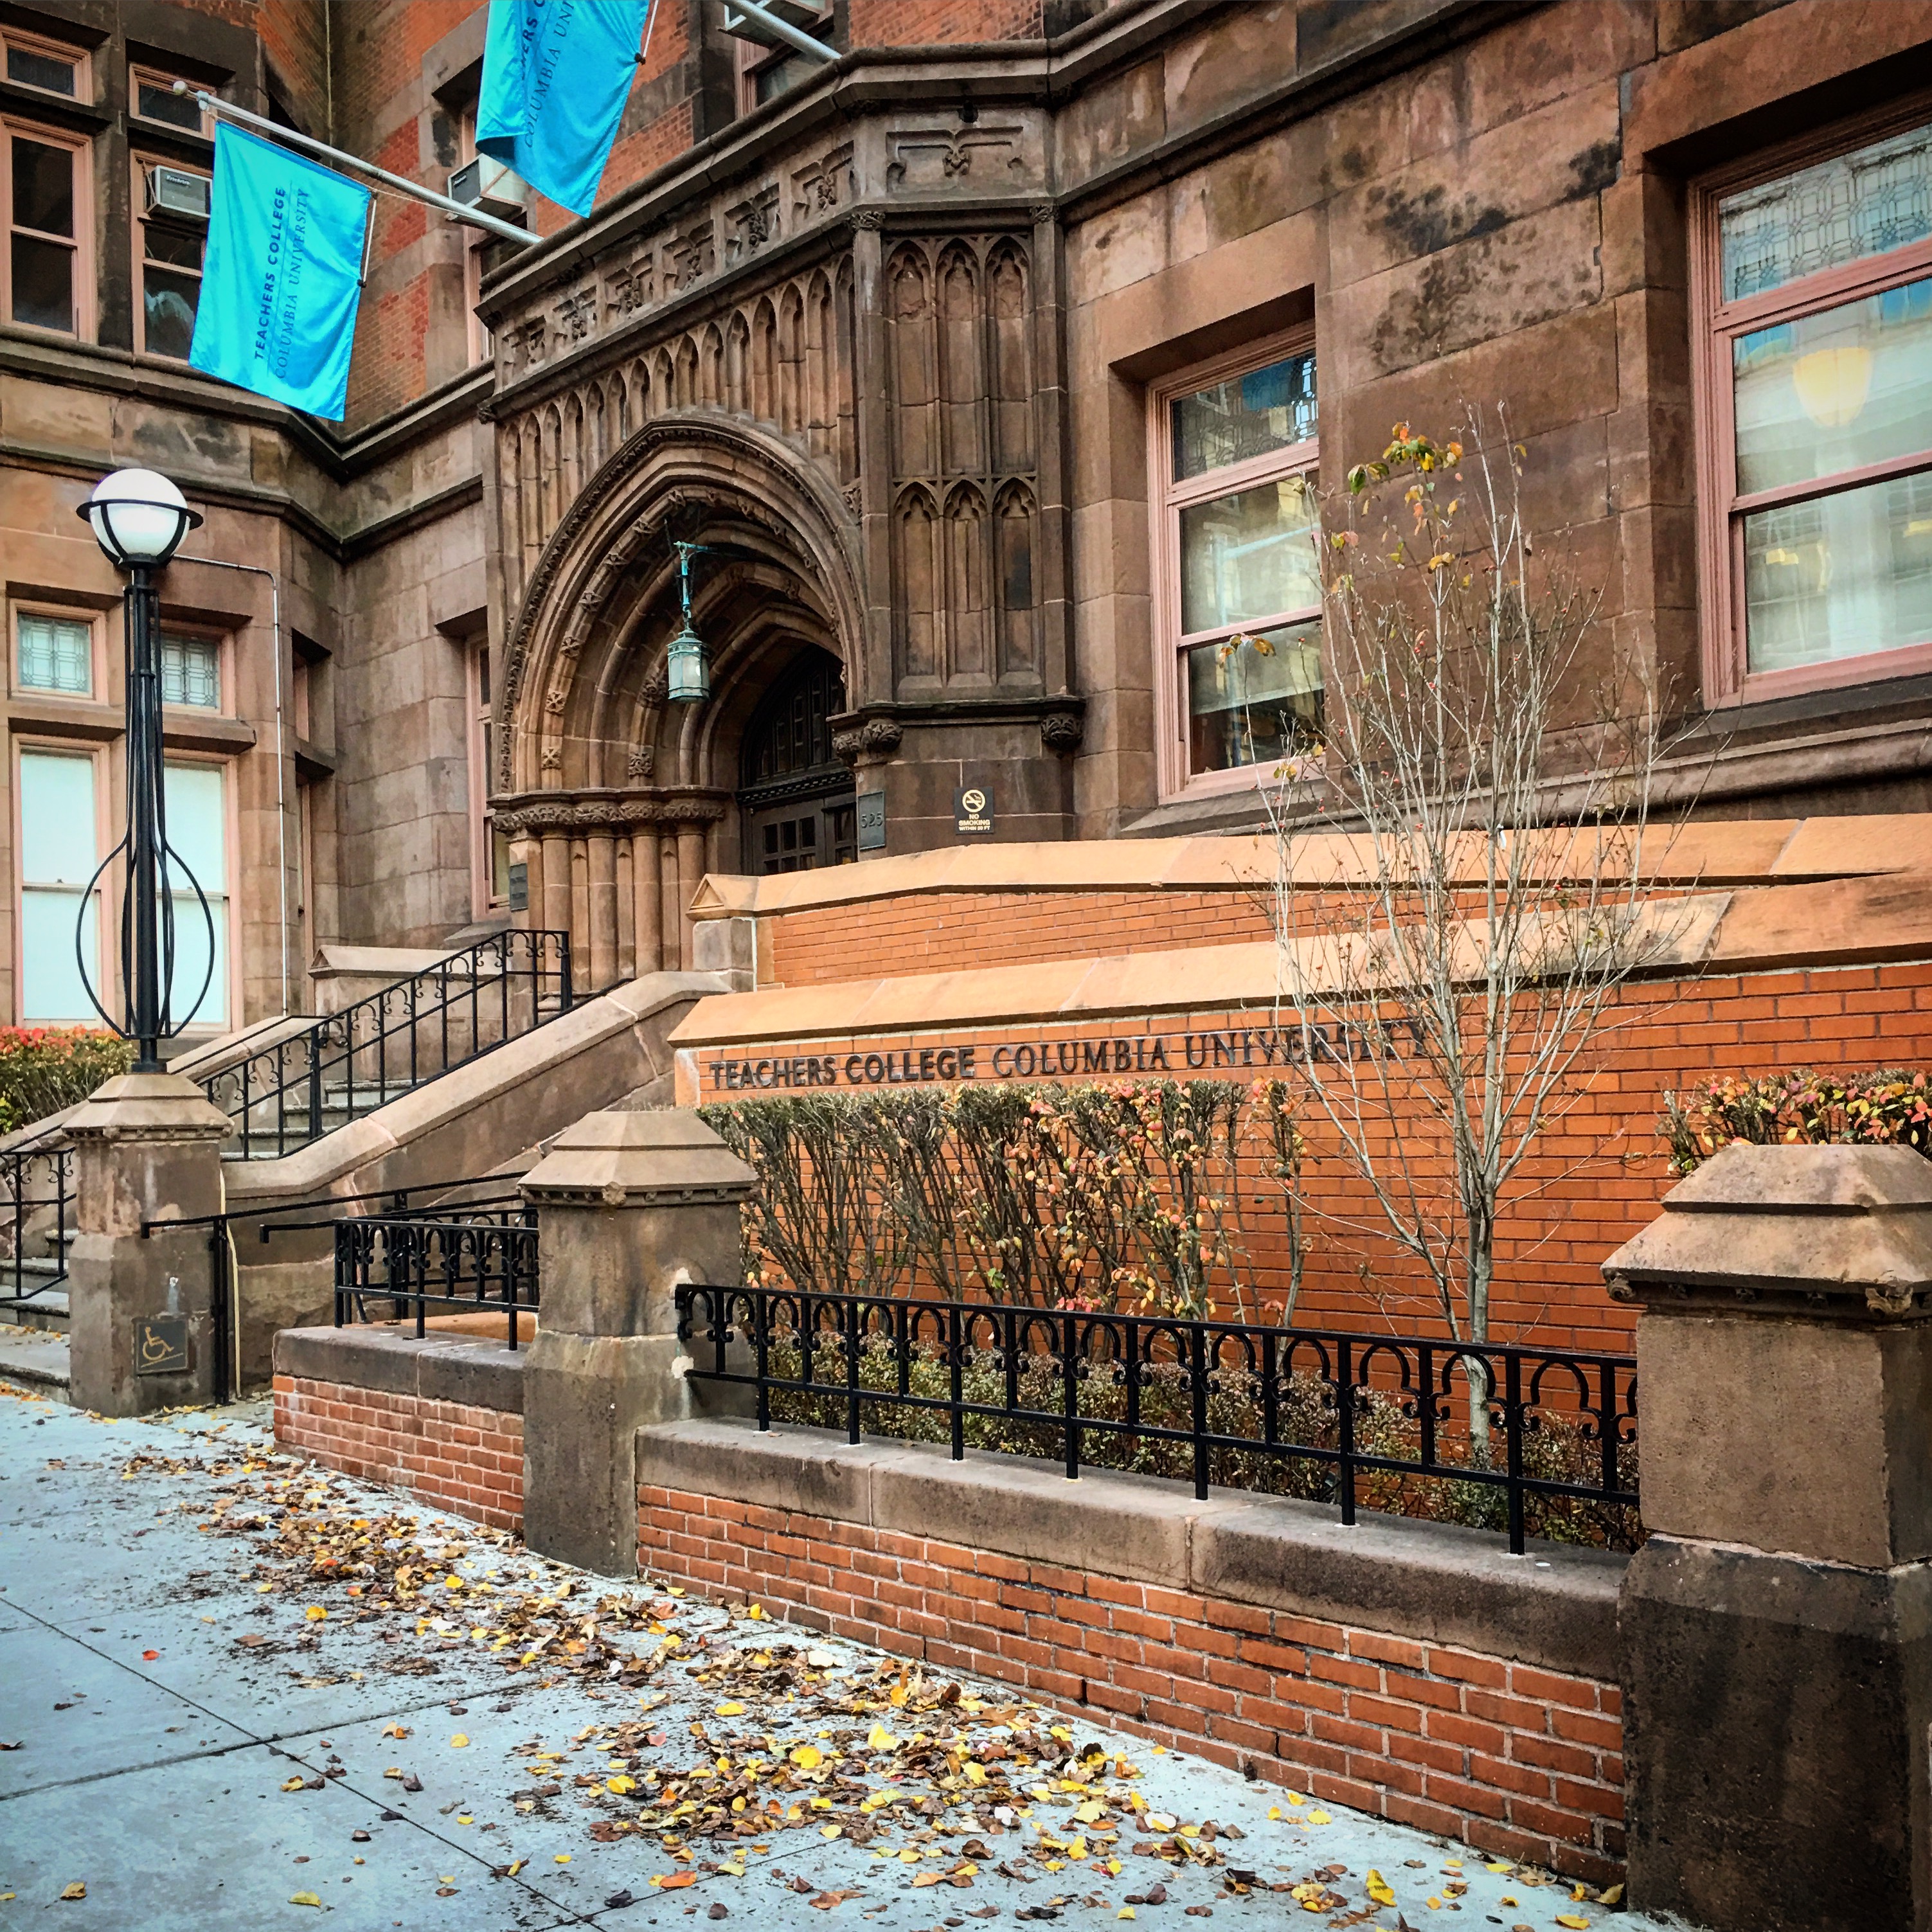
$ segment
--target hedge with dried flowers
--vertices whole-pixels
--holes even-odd
[[[1864,1072],[1829,1074],[1801,1069],[1755,1078],[1725,1076],[1680,1093],[1666,1092],[1660,1125],[1675,1172],[1688,1174],[1724,1147],[1736,1144],[1893,1144],[1907,1146],[1932,1158],[1932,1083],[1924,1072],[1882,1069]]]
[[[134,1058],[131,1044],[110,1034],[82,1029],[0,1028],[0,1132],[10,1132],[78,1103],[106,1080],[128,1070]]]
[[[700,1113],[758,1173],[763,1186],[743,1220],[747,1280],[836,1292],[981,1298],[1038,1306],[1204,1315],[1210,1310],[1257,1314],[1240,1248],[1244,1191],[1259,1186],[1287,1198],[1290,1234],[1290,1312],[1301,1268],[1298,1180],[1305,1149],[1283,1082],[1160,1082],[1103,1084],[928,1087],[885,1093],[802,1094],[710,1106]]]

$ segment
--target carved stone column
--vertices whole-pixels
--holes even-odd
[[[614,983],[616,977],[617,898],[615,832],[608,825],[592,828],[586,838],[590,986],[600,988]]]
[[[1604,1264],[1615,1295],[1637,1301],[1642,1510],[1649,1538],[1628,1569],[1621,1598],[1630,1902],[1727,1932],[1924,1932],[1932,1917],[1932,1162],[1904,1148],[1737,1147],[1723,1151],[1670,1193],[1659,1219]]]
[[[680,1282],[731,1282],[740,1269],[739,1207],[755,1188],[755,1176],[692,1112],[594,1113],[565,1132],[520,1185],[524,1197],[539,1209],[543,1287],[542,1322],[524,1368],[525,1536],[532,1550],[608,1575],[632,1576],[638,1568],[636,1432],[645,1424],[688,1416],[699,1401],[715,1412],[742,1406],[682,1376],[673,1291]]]
[[[130,1415],[212,1400],[230,1384],[221,1353],[233,1348],[232,1332],[216,1307],[208,1227],[160,1228],[143,1239],[145,1221],[175,1221],[220,1214],[225,1201],[220,1148],[232,1125],[191,1081],[166,1073],[123,1075],[105,1083],[68,1119],[65,1131],[75,1150],[77,1234],[69,1261],[71,1398],[76,1406],[104,1414]]]

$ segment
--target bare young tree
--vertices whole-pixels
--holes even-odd
[[[1539,1140],[1582,1096],[1631,976],[1696,950],[1714,911],[1696,896],[1658,898],[1651,883],[1672,829],[1652,821],[1652,783],[1662,743],[1654,682],[1633,666],[1608,664],[1597,596],[1534,559],[1520,490],[1522,451],[1480,424],[1442,446],[1400,425],[1382,460],[1351,472],[1347,508],[1323,541],[1328,682],[1322,742],[1287,760],[1265,790],[1279,860],[1270,902],[1280,964],[1277,1007],[1324,1166],[1352,1178],[1360,1215],[1317,1208],[1330,1223],[1382,1232],[1418,1264],[1454,1336],[1478,1346],[1489,1340],[1498,1210]],[[1470,1429],[1480,1443],[1489,1413],[1471,1366]],[[1266,652],[1267,640],[1241,639],[1234,652]]]

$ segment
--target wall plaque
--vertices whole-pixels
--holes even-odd
[[[526,862],[513,862],[508,867],[508,908],[513,913],[526,910],[529,902],[528,880],[528,866]]]
[[[860,851],[884,850],[886,843],[886,795],[883,790],[858,793],[856,798],[857,847]]]
[[[136,1318],[134,1336],[135,1371],[136,1375],[184,1375],[190,1371],[188,1319],[184,1316],[160,1316]]]
[[[960,787],[955,794],[956,833],[964,836],[987,836],[994,832],[994,806],[990,788],[982,783]]]

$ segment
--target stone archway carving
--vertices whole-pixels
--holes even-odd
[[[506,644],[496,699],[493,808],[529,883],[528,923],[570,932],[578,986],[593,989],[638,972],[692,964],[687,908],[704,871],[737,864],[735,842],[718,836],[735,809],[736,738],[771,670],[806,643],[832,651],[847,665],[848,689],[858,686],[864,621],[854,527],[836,487],[789,446],[741,422],[702,410],[658,418],[628,438],[585,485],[539,554]],[[667,704],[664,648],[676,622],[677,596],[669,526],[731,547],[731,561],[704,574],[693,614],[712,651],[712,699],[695,710]]]

